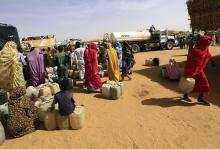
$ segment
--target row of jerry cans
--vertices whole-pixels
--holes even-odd
[[[73,71],[75,70],[68,70],[68,76],[71,78],[75,80],[79,80],[80,76],[79,75],[79,71],[77,70]],[[99,73],[101,78],[102,78],[107,75],[107,70],[100,70]]]
[[[69,77],[75,80],[79,80],[80,78],[80,74],[78,70],[68,70],[68,77]]]
[[[102,85],[102,96],[106,98],[114,99],[118,99],[121,95],[122,96],[124,88],[124,84],[122,82],[108,81],[106,82]]]
[[[61,116],[58,111],[58,110],[49,111],[45,114],[44,121],[44,126],[46,130],[53,130],[58,129],[63,130],[71,128],[72,129],[77,130],[82,128],[84,124],[85,120],[85,110],[84,106],[76,106],[74,112],[68,116]]]
[[[149,58],[145,60],[145,65],[148,66],[160,66],[160,59],[158,58]]]
[[[47,83],[49,84],[44,84],[37,87],[36,88],[32,86],[29,86],[26,90],[26,96],[30,98],[34,97],[49,96],[54,95],[58,92],[60,91],[59,85],[56,83]]]

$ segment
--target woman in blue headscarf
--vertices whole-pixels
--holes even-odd
[[[118,59],[119,67],[122,68],[122,56],[123,52],[122,51],[122,47],[121,43],[117,42],[112,46],[115,48],[115,49],[117,53],[118,57]]]

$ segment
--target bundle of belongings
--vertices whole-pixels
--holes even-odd
[[[169,63],[164,67],[162,67],[162,76],[165,78],[167,78],[171,80],[179,80],[181,76],[181,71],[179,70],[181,70],[178,65],[175,59],[173,58],[172,57],[169,61]]]

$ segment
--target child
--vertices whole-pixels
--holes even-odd
[[[124,81],[124,78],[125,76],[129,78],[129,80],[133,79],[128,75],[128,68],[124,57],[122,60],[122,80],[120,81]]]
[[[62,78],[59,82],[59,86],[61,91],[56,94],[55,93],[54,100],[54,101],[52,105],[52,110],[53,110],[56,103],[58,103],[59,109],[59,114],[62,116],[67,116],[74,112],[75,106],[75,102],[72,95],[72,91],[71,93],[68,89],[68,80],[64,78]]]

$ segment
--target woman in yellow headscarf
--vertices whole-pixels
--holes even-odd
[[[4,44],[3,49],[0,49],[0,75],[1,73],[0,82],[0,88],[9,91],[14,88],[20,86],[25,86],[25,83],[22,68],[22,64],[20,63],[19,56],[16,43],[12,41],[9,41]]]
[[[107,49],[108,55],[108,72],[109,80],[120,81],[120,70],[118,62],[118,57],[115,49],[113,48],[111,44],[108,44],[108,51]]]

